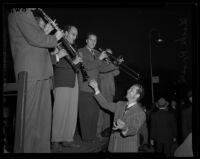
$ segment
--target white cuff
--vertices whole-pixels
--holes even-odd
[[[99,90],[97,91],[95,91],[95,95],[97,95],[101,92]]]
[[[59,57],[56,53],[55,55],[56,57],[56,61],[59,62]]]

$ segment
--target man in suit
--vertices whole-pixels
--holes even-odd
[[[50,153],[50,143],[51,121],[51,98],[50,94],[51,84],[51,78],[53,74],[53,69],[49,53],[47,48],[55,48],[57,45],[57,41],[61,39],[64,33],[57,31],[55,35],[46,35],[42,29],[41,29],[32,12],[35,8],[20,8],[16,9],[12,9],[12,10],[8,17],[8,23],[10,39],[11,48],[14,65],[15,76],[17,80],[18,72],[24,71],[28,72],[27,89],[27,94],[25,112],[25,118],[24,141],[24,153]]]
[[[83,140],[87,142],[94,142],[98,141],[97,134],[97,124],[99,113],[99,108],[98,104],[94,98],[93,97],[93,90],[88,85],[88,81],[83,81],[83,76],[79,72],[79,84],[80,88],[79,99],[78,107],[79,111],[79,115],[80,127],[82,139]],[[107,57],[106,53],[104,52],[101,53],[94,49],[96,45],[97,41],[97,36],[94,34],[88,34],[86,41],[86,46],[82,48],[79,49],[79,51],[83,61],[83,64],[89,77],[89,80],[93,78],[99,81],[99,68],[102,64],[102,60]]]
[[[54,65],[54,83],[55,87],[54,92],[54,98],[53,117],[52,132],[52,136],[53,148],[57,150],[61,150],[62,146],[67,147],[79,147],[79,145],[75,143],[74,142],[74,136],[77,120],[78,106],[79,84],[78,86],[77,72],[73,69],[71,64],[76,65],[82,61],[81,57],[77,55],[75,59],[71,59],[71,62],[63,58],[58,62]],[[77,38],[78,32],[77,28],[75,26],[67,25],[64,28],[65,35],[65,39],[67,40],[70,45],[73,45],[76,38]]]
[[[70,58],[69,54],[64,48],[60,49],[57,46],[51,53],[51,58],[54,65],[54,83],[53,81],[54,87],[54,100],[53,113],[52,136],[52,149],[58,151],[62,150],[62,146],[67,147],[79,147],[79,145],[74,143],[73,140],[76,125],[77,117],[78,97],[78,93],[79,89],[78,88],[77,75],[75,71],[72,67],[73,64],[74,68],[80,61],[81,63],[81,58],[77,55],[74,60]],[[73,45],[76,38],[78,34],[78,30],[75,26],[67,25],[64,28],[65,38],[71,46]],[[41,28],[44,30],[45,34],[49,34],[49,31],[47,27],[45,27],[45,21],[39,16],[35,16]],[[63,55],[67,55],[69,58],[62,58]],[[54,55],[57,56],[55,61]]]
[[[118,103],[109,102],[103,97],[99,90],[97,82],[95,80],[90,80],[89,85],[94,89],[95,93],[94,97],[95,97],[98,102],[101,106],[102,107],[114,113],[113,131],[112,131],[109,143],[109,148],[107,149],[111,152],[138,152],[138,150],[140,143],[139,138],[139,134],[138,134],[141,127],[144,123],[146,119],[145,113],[139,102],[141,98],[142,98],[144,94],[143,88],[140,84],[135,84],[128,89],[126,97],[128,100],[128,102],[122,101],[116,102]]]
[[[177,132],[177,128],[175,115],[171,112],[168,111],[167,107],[169,104],[170,103],[163,98],[160,98],[157,103],[157,107],[160,109],[158,111],[154,112],[151,114],[150,125],[150,141],[152,145],[155,145],[156,151],[156,152],[160,153],[164,153],[167,157],[172,156],[171,152],[171,148],[173,144],[176,140]]]

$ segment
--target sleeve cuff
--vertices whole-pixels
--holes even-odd
[[[59,56],[56,54],[55,53],[56,58],[56,62],[59,62]]]
[[[97,95],[101,92],[99,90],[95,92],[95,95]]]

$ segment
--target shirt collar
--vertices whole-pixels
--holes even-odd
[[[132,107],[136,105],[136,102],[134,102],[132,103],[127,105],[127,109],[128,108]]]
[[[93,49],[90,48],[86,46],[87,50],[88,49],[91,53]]]
[[[165,107],[161,108],[158,109],[162,110],[167,110],[167,108]]]

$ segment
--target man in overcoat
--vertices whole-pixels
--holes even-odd
[[[167,107],[169,104],[169,102],[164,99],[166,98],[160,98],[157,103],[157,107],[160,109],[158,111],[154,112],[151,114],[150,125],[150,141],[152,145],[155,145],[156,152],[160,153],[164,153],[167,157],[172,156],[171,151],[171,147],[172,149],[173,142],[175,142],[177,137],[177,128],[176,119],[174,113],[168,111]]]

